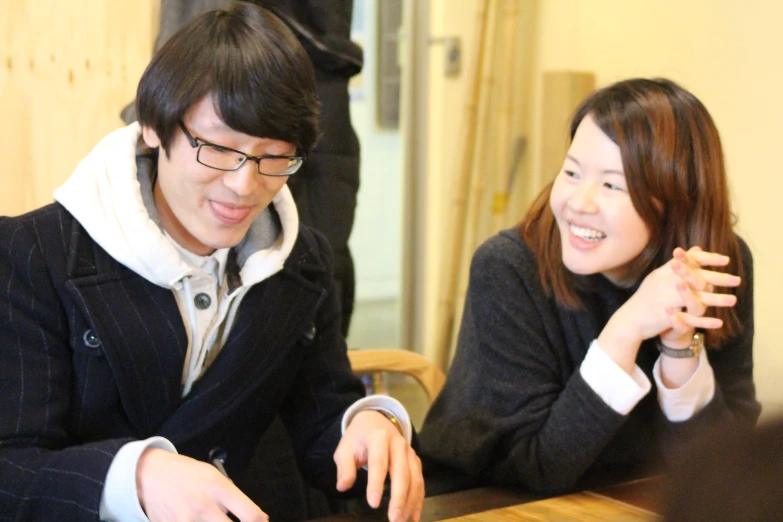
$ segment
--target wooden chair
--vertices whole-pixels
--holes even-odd
[[[432,403],[439,393],[445,382],[445,376],[442,370],[421,355],[410,351],[399,349],[356,349],[348,352],[353,371],[357,373],[371,373],[384,372],[401,373],[409,375],[418,381],[425,390],[430,403]]]

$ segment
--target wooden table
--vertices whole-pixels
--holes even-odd
[[[451,522],[530,522],[556,520],[567,521],[600,522],[610,520],[617,520],[625,522],[643,522],[660,520],[660,479],[648,479],[596,491],[589,491],[520,504],[502,508],[446,519]]]
[[[593,521],[618,520],[630,522],[659,520],[664,485],[662,477],[654,477],[600,489],[545,499],[528,492],[495,488],[480,488],[426,498],[422,513],[421,522],[510,522],[555,520],[562,521]],[[319,519],[318,522],[354,522],[358,520],[370,522],[386,521],[385,510],[368,513],[335,515]]]

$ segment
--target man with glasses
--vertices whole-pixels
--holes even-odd
[[[357,483],[357,468],[367,466],[366,496],[370,505],[379,506],[387,473],[391,479],[389,520],[419,519],[424,490],[419,459],[410,447],[411,426],[403,406],[388,397],[361,398],[364,388],[352,373],[340,331],[340,310],[334,290],[331,252],[324,237],[301,225],[286,180],[297,172],[317,139],[318,103],[311,64],[293,34],[275,16],[255,6],[238,2],[226,10],[205,13],[185,25],[158,52],[140,80],[136,104],[139,122],[109,134],[54,194],[57,202],[20,217],[0,219],[0,520],[215,520],[266,521],[266,515],[228,478],[240,475],[259,437],[278,413],[290,433],[303,473],[325,491],[346,491]]]
[[[200,164],[217,170],[230,171],[238,170],[248,159],[258,164],[258,173],[263,175],[277,177],[287,177],[296,173],[303,164],[304,156],[294,156],[265,154],[261,156],[251,156],[240,151],[219,145],[194,137],[183,123],[179,124],[191,147],[198,149],[196,159]]]

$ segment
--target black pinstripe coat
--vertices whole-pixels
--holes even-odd
[[[0,220],[0,520],[97,520],[104,479],[115,454],[128,441],[159,435],[172,441],[180,453],[204,460],[214,446],[227,450],[227,473],[240,472],[262,433],[278,411],[289,428],[304,474],[333,491],[336,471],[331,456],[339,440],[341,413],[364,392],[352,373],[339,327],[339,306],[333,293],[332,254],[325,239],[304,226],[282,271],[250,289],[240,305],[234,327],[220,355],[184,399],[179,396],[188,338],[172,292],[149,282],[108,256],[61,205],[55,203],[23,216]]]

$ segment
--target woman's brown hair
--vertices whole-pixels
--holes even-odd
[[[650,242],[631,265],[637,281],[668,261],[677,245],[687,249],[693,246],[730,256],[732,272],[742,274],[742,262],[738,242],[733,231],[734,218],[731,211],[722,148],[717,128],[705,107],[698,99],[674,82],[664,79],[631,79],[616,83],[591,94],[576,111],[570,126],[571,141],[582,119],[589,115],[606,135],[619,146],[632,204],[650,232]],[[563,305],[572,308],[582,307],[578,292],[585,279],[570,272],[562,262],[561,239],[549,202],[553,182],[550,182],[536,199],[520,225],[522,235],[537,257],[540,276],[545,290]],[[710,312],[724,321],[723,328],[707,332],[707,344],[712,347],[740,332],[742,326],[733,308],[715,308]]]

